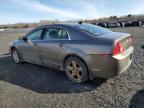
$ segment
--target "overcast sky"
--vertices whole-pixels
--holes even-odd
[[[144,14],[144,0],[1,0],[0,3],[0,24],[16,23],[23,22],[37,22],[40,20],[56,20],[54,19],[61,20],[82,19],[91,19],[104,17],[116,15],[119,16],[130,14]]]

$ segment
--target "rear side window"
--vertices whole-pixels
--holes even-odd
[[[35,31],[31,33],[26,36],[28,40],[41,40],[41,34],[43,30],[41,29],[36,31]]]
[[[107,34],[105,33],[113,32],[109,30],[95,25],[89,24],[81,24],[73,26],[89,33],[96,35]]]
[[[47,40],[57,40],[68,39],[68,35],[67,31],[61,28],[48,28],[45,30],[44,39]]]

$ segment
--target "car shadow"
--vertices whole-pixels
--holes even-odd
[[[129,108],[144,108],[144,89],[140,90],[132,97],[132,98],[130,102],[130,104]]]
[[[144,45],[142,45],[141,48],[144,49]]]
[[[28,63],[20,64],[16,64],[14,63],[9,55],[4,55],[0,57],[0,80],[6,81],[12,84],[23,87],[30,90],[40,93],[75,93],[88,92],[92,91],[96,89],[102,84],[107,80],[105,79],[97,78],[93,80],[82,84],[78,84],[68,80],[66,76],[63,72],[45,67],[32,64]]]

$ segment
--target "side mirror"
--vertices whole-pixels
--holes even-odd
[[[25,41],[23,42],[26,42],[32,45],[35,45],[30,41],[32,40],[29,40],[25,37],[24,37],[21,39]]]
[[[22,40],[24,40],[26,43],[28,39],[25,37],[23,37]]]

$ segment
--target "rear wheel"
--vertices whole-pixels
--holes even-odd
[[[14,62],[18,64],[22,63],[23,62],[21,57],[18,51],[14,48],[12,50],[12,57]]]
[[[67,59],[65,63],[65,71],[69,79],[75,82],[80,83],[84,82],[88,80],[88,70],[86,65],[82,60],[77,57],[71,57]]]

